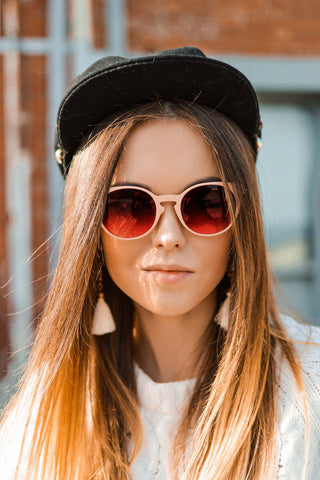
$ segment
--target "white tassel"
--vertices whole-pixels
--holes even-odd
[[[228,321],[230,305],[230,294],[228,291],[226,298],[220,307],[215,319],[216,323],[218,323],[224,330],[228,330]]]
[[[110,333],[115,331],[116,327],[112,313],[109,306],[105,301],[103,297],[99,297],[96,306],[93,317],[92,334],[97,335],[102,335]]]

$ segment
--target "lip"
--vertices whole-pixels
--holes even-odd
[[[182,265],[174,264],[153,264],[145,266],[142,270],[145,274],[153,278],[153,280],[162,285],[167,284],[171,284],[179,283],[183,280],[190,277],[194,272],[187,267]]]
[[[193,271],[187,267],[181,265],[175,264],[151,264],[153,265],[148,265],[142,268],[142,270],[146,271],[155,272],[159,271],[161,272],[176,273],[174,272],[185,273],[193,273]]]

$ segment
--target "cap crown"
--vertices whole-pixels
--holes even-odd
[[[133,58],[127,58],[112,56],[102,58],[94,63],[74,80],[61,102],[58,112],[56,138],[57,159],[62,171],[66,175],[72,157],[82,142],[94,127],[111,114],[129,109],[137,105],[160,99],[167,101],[180,99],[205,105],[222,112],[238,124],[251,140],[254,150],[257,151],[256,141],[261,127],[258,102],[255,91],[247,78],[235,68],[223,62],[206,57],[201,50],[194,47],[183,47],[177,49],[165,50],[152,55]]]

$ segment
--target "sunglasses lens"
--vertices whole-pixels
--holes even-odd
[[[103,222],[106,229],[112,234],[121,238],[134,238],[145,234],[152,226],[154,222],[156,214],[156,206],[151,196],[146,192],[132,188],[126,188],[110,192],[108,196]]]
[[[181,214],[186,225],[194,232],[207,235],[220,233],[230,225],[230,218],[224,192],[223,186],[217,185],[204,185],[195,188],[186,193],[182,201],[181,208]]]

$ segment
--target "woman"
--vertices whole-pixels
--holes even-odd
[[[7,479],[18,464],[21,479],[107,479],[260,480],[317,478],[319,466],[320,426],[319,351],[315,343],[320,341],[319,329],[303,326],[279,314],[273,297],[271,276],[267,261],[255,171],[261,125],[256,95],[249,81],[233,67],[205,57],[200,50],[186,47],[136,59],[109,57],[94,64],[74,81],[61,103],[57,123],[57,160],[66,180],[63,229],[60,256],[23,385],[3,420],[2,439],[6,438],[5,458],[11,440],[12,458],[3,461]]]

